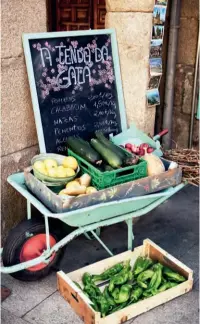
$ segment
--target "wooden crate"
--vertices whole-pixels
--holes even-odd
[[[193,271],[186,266],[150,240],[147,239],[143,241],[143,245],[136,248],[132,251],[128,251],[93,264],[67,274],[62,271],[57,272],[57,279],[58,289],[63,297],[86,324],[120,324],[153,308],[169,301],[177,297],[190,291],[193,285]],[[82,275],[86,272],[93,274],[98,274],[104,271],[108,268],[120,262],[131,259],[131,265],[133,265],[138,256],[147,256],[154,260],[158,261],[164,265],[169,267],[187,278],[187,280],[177,286],[167,290],[159,294],[138,302],[105,317],[106,318],[101,318],[99,312],[95,312],[91,306],[90,301],[83,293],[73,282],[74,281],[82,284]]]

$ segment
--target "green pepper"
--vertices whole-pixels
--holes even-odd
[[[103,294],[110,306],[115,306],[115,302],[113,297],[111,296],[110,295],[108,290],[108,286],[106,286],[104,290]]]
[[[117,299],[119,295],[119,291],[120,291],[118,287],[114,289],[111,294],[114,299]]]
[[[152,292],[150,292],[144,291],[143,294],[144,297],[147,298],[151,297],[152,296]]]
[[[119,293],[118,298],[114,299],[114,300],[116,304],[120,304],[128,301],[129,297],[130,297],[130,293],[132,288],[132,286],[128,284],[124,284],[126,285],[122,285],[120,288],[120,289]]]
[[[186,280],[185,277],[177,273],[166,267],[164,267],[163,270],[164,275],[168,277],[170,279],[177,282],[184,282]]]
[[[120,275],[121,271],[119,274],[113,277],[110,281],[108,289],[109,289],[109,292],[112,292],[115,286],[116,285],[120,285],[125,284],[128,280],[129,276],[129,272],[125,272],[121,274]]]
[[[102,295],[98,297],[97,296],[96,300],[100,307],[101,316],[104,317],[106,316],[109,311],[110,306],[109,303],[108,303],[106,298]]]
[[[98,312],[100,311],[97,303],[95,299],[96,298],[91,298],[89,299],[93,302],[92,303],[91,305],[94,310]]]
[[[130,303],[137,302],[142,294],[143,294],[143,289],[140,287],[138,287],[136,288],[131,291],[130,298]]]
[[[93,275],[92,277],[92,281],[94,282],[98,281],[107,280],[111,278],[118,273],[124,268],[122,263],[119,263],[103,272],[102,274],[97,275]]]
[[[128,302],[123,302],[125,303],[122,303],[112,309],[109,313],[110,315],[112,313],[120,310],[127,306],[128,306],[127,303]]]
[[[147,270],[139,274],[137,278],[137,282],[139,281],[144,282],[149,279],[152,278],[152,277],[154,273],[154,271],[152,270]]]
[[[136,276],[138,275],[145,270],[147,270],[153,263],[153,261],[151,259],[143,257],[138,257],[138,258],[135,263],[133,270],[134,275]]]
[[[146,289],[148,286],[146,282],[138,281],[137,280],[138,285],[142,288]]]
[[[88,273],[87,272],[83,274],[82,281],[84,285],[84,286],[90,283],[92,283],[92,276]]]
[[[148,290],[147,290],[148,292],[152,290],[152,289],[156,290],[160,285],[162,280],[162,267],[161,265],[157,267],[157,269],[154,273],[148,286]]]
[[[96,285],[92,284],[88,284],[85,286],[84,287],[83,291],[85,292],[91,297],[101,296],[101,294],[102,294],[100,290]]]
[[[82,290],[82,288],[79,283],[78,283],[75,281],[73,281],[73,282],[78,288]]]
[[[170,288],[174,287],[178,285],[178,283],[172,282],[168,282],[166,283],[161,286],[160,287],[158,290],[158,292],[162,292]]]
[[[122,270],[117,274],[111,278],[108,289],[109,289],[109,292],[112,292],[114,289],[115,285],[120,285],[125,284],[128,280],[130,276],[130,272],[131,268],[130,264],[130,260],[129,260],[127,261],[126,261]]]

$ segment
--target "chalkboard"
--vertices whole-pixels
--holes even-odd
[[[38,34],[23,34],[23,40],[26,60],[37,130],[40,148],[41,152],[65,154],[67,149],[66,141],[68,136],[77,135],[85,139],[90,139],[96,130],[100,130],[107,135],[111,134],[115,135],[126,129],[126,119],[122,91],[118,58],[117,45],[115,33],[113,30],[65,32]]]

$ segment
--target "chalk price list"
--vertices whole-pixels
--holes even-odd
[[[87,103],[82,100],[82,104],[76,102],[76,97],[74,96],[56,99],[54,98],[51,99],[51,114],[53,118],[53,123],[52,127],[53,131],[53,136],[55,139],[57,153],[63,153],[67,151],[66,143],[68,136],[74,134],[84,138],[85,133],[88,132],[88,127],[91,133],[93,133],[97,130],[97,131],[101,131],[105,134],[116,132],[115,133],[119,132],[118,128],[116,107],[116,103],[113,97],[112,93],[106,93],[102,93],[91,95],[86,99]],[[93,123],[90,123],[92,119]]]

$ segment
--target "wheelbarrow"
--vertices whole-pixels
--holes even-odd
[[[25,182],[24,173],[17,173],[8,177],[8,181],[27,201],[27,219],[15,227],[9,234],[4,247],[1,251],[4,265],[0,270],[3,273],[10,274],[17,279],[27,281],[33,281],[41,278],[47,275],[55,266],[60,256],[62,248],[71,241],[83,233],[89,239],[91,234],[103,247],[107,251],[110,256],[114,255],[111,251],[101,239],[99,233],[99,228],[122,222],[126,222],[127,226],[127,232],[128,250],[132,250],[134,237],[133,230],[133,218],[142,216],[148,213],[161,204],[174,194],[184,187],[183,183],[176,186],[168,188],[158,193],[110,202],[62,213],[53,213],[27,189]],[[61,221],[70,226],[71,232],[59,238],[58,231],[56,231],[56,223]],[[44,217],[36,218],[32,218],[31,209],[32,204]],[[54,225],[50,226],[53,219]]]

